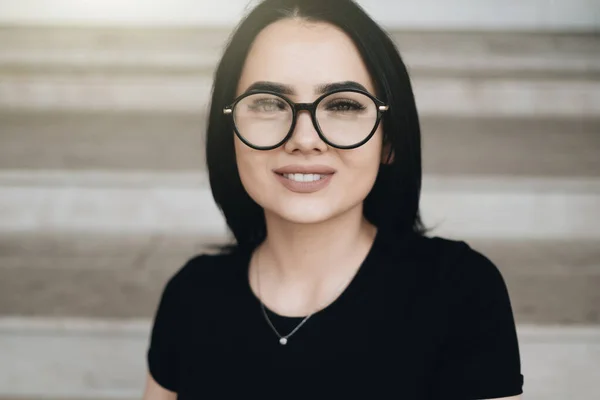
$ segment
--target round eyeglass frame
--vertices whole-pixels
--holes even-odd
[[[305,110],[309,112],[313,125],[321,140],[330,146],[339,149],[353,149],[361,146],[370,140],[376,131],[380,123],[384,112],[390,109],[388,105],[368,92],[363,90],[351,88],[340,88],[325,93],[319,97],[312,103],[295,103],[280,93],[274,91],[262,90],[251,90],[244,93],[235,99],[234,102],[224,108],[222,112],[226,115],[231,115],[234,132],[241,141],[248,146],[256,150],[271,150],[281,146],[291,138],[298,118],[298,112]],[[375,103],[377,111],[377,117],[372,131],[361,141],[353,145],[343,146],[337,145],[329,141],[323,133],[319,125],[316,115],[316,111],[319,104],[323,99],[330,95],[341,92],[352,92],[362,94],[368,97]],[[289,104],[292,110],[292,121],[288,132],[281,141],[274,145],[268,146],[256,146],[243,137],[236,125],[233,117],[236,105],[242,100],[247,97],[256,94],[267,94],[277,96]]]

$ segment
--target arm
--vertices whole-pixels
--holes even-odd
[[[177,393],[167,390],[162,387],[154,380],[149,372],[147,374],[145,391],[142,400],[176,400],[177,396]]]
[[[183,284],[188,278],[190,260],[168,280],[162,292],[151,330],[149,345],[147,349],[147,376],[144,400],[174,400],[177,396],[180,374],[180,367],[181,363],[180,354],[182,323],[185,317],[185,307],[181,300],[182,293],[186,290]]]
[[[448,331],[442,348],[438,373],[439,380],[436,384],[437,398],[515,400],[519,400],[522,393],[523,377],[521,373],[519,347],[508,291],[502,276],[497,268],[488,258],[469,248],[453,262],[449,263],[446,273],[442,276],[444,296],[447,300]]]

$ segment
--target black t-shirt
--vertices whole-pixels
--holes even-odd
[[[399,234],[379,229],[371,249],[351,283],[333,303],[313,316],[283,346],[268,324],[248,281],[249,252],[213,255],[203,254],[191,259],[166,283],[154,321],[147,356],[150,373],[162,387],[178,393],[178,399],[221,398],[242,394],[246,397],[288,397],[273,388],[284,383],[295,393],[306,391],[312,398],[325,398],[325,393],[332,393],[334,398],[354,398],[362,389],[372,393],[367,398],[438,399],[489,399],[522,394],[523,378],[514,320],[506,285],[497,267],[487,258],[464,242],[409,233]],[[267,309],[270,319],[281,334],[288,334],[302,319],[281,316]]]

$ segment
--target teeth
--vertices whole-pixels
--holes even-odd
[[[295,174],[284,174],[284,177],[291,180],[299,182],[310,182],[319,180],[323,178],[323,175],[317,174],[303,174],[297,173]]]

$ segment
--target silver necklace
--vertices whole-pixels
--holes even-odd
[[[286,345],[289,339],[307,320],[313,315],[312,313],[306,316],[290,333],[284,336],[281,335],[274,326],[269,318],[264,305],[261,301],[261,308],[266,319],[269,325],[278,337],[279,339],[279,343],[282,345]]]
[[[260,278],[258,258],[258,252],[257,254],[257,264],[256,273],[257,285],[259,300],[263,314],[268,324],[277,336],[281,345],[286,345],[290,337],[299,330],[301,326],[305,324],[308,320],[314,313],[307,315],[291,332],[286,335],[281,335],[277,330],[271,321],[269,317],[264,304],[261,299],[262,299],[260,288]]]
[[[303,319],[291,332],[286,335],[281,335],[277,330],[273,324],[269,317],[265,306],[262,301],[262,297],[260,289],[260,275],[259,268],[260,264],[258,261],[258,251],[257,254],[257,263],[256,272],[257,288],[259,300],[261,307],[262,312],[268,324],[274,332],[279,339],[279,343],[282,345],[286,345],[290,337],[294,334],[307,322],[309,318],[315,314],[315,312],[311,313],[305,317]],[[340,288],[336,294],[336,298],[344,289],[348,284],[354,277],[354,273],[350,278],[350,280],[340,287]]]

